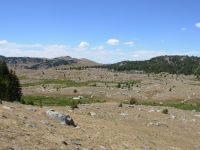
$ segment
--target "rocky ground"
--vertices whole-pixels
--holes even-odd
[[[133,106],[123,105],[123,107],[118,107],[118,103],[113,102],[107,103],[84,105],[80,105],[78,109],[73,110],[69,107],[46,107],[42,108],[14,103],[3,102],[0,106],[0,150],[42,149],[61,149],[102,150],[122,150],[126,149],[135,150],[147,150],[151,149],[170,150],[200,150],[200,112],[186,111],[173,108],[167,108],[169,112],[168,114],[163,114],[162,111],[165,107],[140,106]],[[53,109],[58,112],[65,114],[69,114],[74,120],[77,125],[77,127],[70,126],[62,124],[58,120],[49,119],[46,114],[48,109]]]

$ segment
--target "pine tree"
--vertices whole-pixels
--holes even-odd
[[[0,62],[0,99],[8,101],[20,101],[22,94],[21,90],[20,83],[16,75],[15,76],[15,72],[11,70],[9,72],[9,70],[5,62]]]

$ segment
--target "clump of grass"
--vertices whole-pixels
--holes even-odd
[[[130,106],[131,105],[137,104],[137,100],[135,98],[131,98],[129,102]]]
[[[40,109],[41,108],[43,107],[42,99],[40,99],[39,102]]]
[[[28,105],[34,105],[34,102],[31,100],[29,100],[25,103]]]
[[[168,114],[169,113],[168,109],[163,109],[162,112],[164,114]]]
[[[64,96],[56,97],[40,96],[23,96],[21,100],[21,103],[24,104],[33,104],[37,106],[43,107],[44,106],[71,106],[75,104],[75,102],[78,104],[84,104],[97,103],[101,103],[106,101],[104,101],[96,98],[92,98],[88,96],[84,96],[81,100],[73,100],[72,97],[68,97]],[[31,101],[33,102],[30,102]]]

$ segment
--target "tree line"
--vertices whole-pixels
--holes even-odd
[[[143,61],[125,61],[114,64],[102,66],[105,68],[106,68],[118,71],[127,71],[134,70],[143,71],[147,73],[156,73],[166,72],[172,74],[180,74],[189,75],[193,74],[199,77],[200,77],[200,59],[199,57],[179,56],[159,56],[161,57],[156,57],[149,60]]]

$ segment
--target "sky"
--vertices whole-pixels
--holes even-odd
[[[125,60],[145,60],[156,56],[165,55],[179,55],[200,56],[200,0],[0,0],[0,55],[9,56],[18,56],[43,57],[52,58],[62,56],[69,56],[77,58],[87,58],[102,63],[112,63]]]

